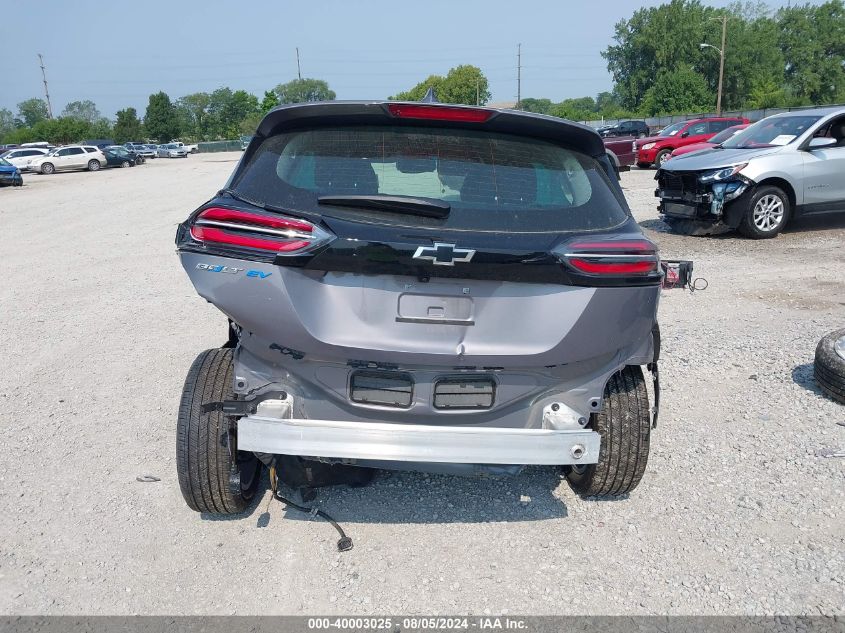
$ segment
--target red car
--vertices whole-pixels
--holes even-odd
[[[657,136],[637,140],[637,157],[636,162],[639,167],[659,166],[669,159],[674,150],[685,146],[706,141],[727,128],[737,125],[750,123],[749,119],[737,117],[716,117],[710,118],[694,119],[673,124],[660,131]]]
[[[712,148],[717,145],[719,145],[733,136],[740,131],[746,129],[749,124],[743,124],[727,128],[707,141],[684,146],[675,150],[670,154],[673,158],[677,156]]]

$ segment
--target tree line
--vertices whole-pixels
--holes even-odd
[[[199,92],[186,95],[173,100],[165,91],[150,95],[143,119],[133,106],[117,111],[114,122],[102,116],[93,102],[89,100],[69,103],[58,117],[50,118],[46,102],[38,98],[27,99],[17,105],[17,116],[7,109],[0,109],[0,143],[21,143],[35,141],[47,141],[53,143],[68,143],[87,138],[110,138],[119,143],[130,141],[154,140],[164,143],[178,138],[192,142],[235,138],[241,134],[253,134],[263,115],[278,105],[297,102],[333,100],[336,95],[323,80],[313,79],[295,79],[265,92],[262,99],[246,91],[222,87],[212,92]]]
[[[698,0],[671,0],[659,6],[639,9],[616,24],[613,42],[601,53],[614,80],[613,90],[591,97],[569,99],[556,103],[548,99],[527,98],[520,102],[521,109],[577,120],[616,119],[714,111],[717,97],[720,54],[702,43],[721,48],[721,17],[727,14],[723,100],[724,111],[845,103],[845,1],[832,0],[819,4],[792,5],[773,11],[763,2],[735,2],[723,10],[707,6]]]
[[[699,0],[671,0],[659,6],[637,9],[630,18],[617,22],[612,43],[601,53],[614,82],[612,91],[555,102],[546,98],[524,98],[517,108],[577,120],[650,116],[714,111],[719,71],[719,53],[701,43],[721,48],[721,17],[727,15],[727,39],[724,74],[723,105],[724,110],[752,109],[845,102],[845,0],[828,0],[820,4],[790,5],[774,11],[762,2],[736,2],[721,10],[706,5]],[[246,91],[222,87],[212,92],[197,92],[173,99],[163,91],[150,96],[143,118],[131,106],[117,112],[114,122],[102,116],[93,102],[86,100],[69,103],[57,118],[49,118],[47,104],[38,97],[19,103],[17,115],[0,108],[0,143],[18,143],[36,140],[65,143],[87,138],[112,138],[118,142],[150,139],[166,142],[176,138],[193,141],[225,139],[253,133],[264,114],[279,104],[332,100],[336,96],[325,81],[317,79],[295,79],[265,92],[262,99]],[[459,65],[444,75],[433,75],[389,99],[418,101],[432,88],[440,102],[486,105],[491,97],[488,80],[477,66]]]

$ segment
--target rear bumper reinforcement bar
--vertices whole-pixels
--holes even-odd
[[[598,462],[600,434],[589,430],[527,429],[492,427],[444,426],[280,418],[251,415],[239,419],[237,425],[237,444],[239,450],[265,453],[345,459],[482,464],[559,465],[589,464]]]

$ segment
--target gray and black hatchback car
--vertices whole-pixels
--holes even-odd
[[[635,489],[646,468],[653,414],[642,367],[655,371],[659,345],[656,316],[663,273],[655,245],[644,238],[627,205],[600,137],[590,128],[555,118],[508,110],[403,102],[332,102],[281,107],[267,114],[226,186],[179,226],[176,241],[181,262],[199,294],[229,318],[228,342],[220,348],[202,352],[189,371],[178,416],[177,463],[181,489],[190,508],[211,513],[241,512],[255,493],[262,464],[272,467],[286,455],[313,462],[466,474],[514,472],[527,464],[562,465],[573,488],[584,495],[619,495]]]

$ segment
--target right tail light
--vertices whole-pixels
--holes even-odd
[[[656,245],[647,239],[591,240],[575,240],[564,245],[560,256],[563,262],[578,279],[590,286],[593,280],[596,285],[649,285],[659,283],[662,274]]]

